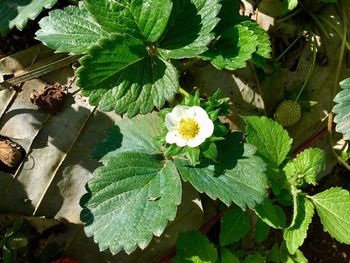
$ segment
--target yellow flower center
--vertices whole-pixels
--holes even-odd
[[[180,126],[178,130],[181,136],[186,140],[195,138],[198,134],[200,130],[200,128],[198,124],[194,119],[190,118],[185,118],[180,121]]]

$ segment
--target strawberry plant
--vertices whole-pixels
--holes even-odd
[[[338,92],[338,82],[348,71],[343,64],[346,49],[350,50],[346,35],[348,27],[347,4],[342,0],[282,0],[257,1],[219,0],[93,0],[67,1],[62,9],[50,10],[46,16],[37,18],[39,28],[34,37],[43,43],[26,52],[0,59],[0,88],[7,92],[3,98],[1,138],[21,150],[20,158],[9,154],[9,145],[4,144],[0,164],[8,167],[6,177],[0,177],[0,208],[7,212],[49,216],[75,224],[84,223],[84,238],[92,238],[97,250],[112,252],[103,254],[116,260],[149,260],[150,256],[138,257],[143,249],[159,254],[151,242],[157,243],[169,225],[178,227],[163,236],[173,245],[182,223],[178,216],[189,187],[201,201],[207,200],[222,217],[207,237],[195,231],[179,234],[174,262],[307,262],[302,245],[306,243],[308,230],[317,217],[326,234],[343,244],[350,245],[350,195],[346,184],[334,183],[318,186],[325,173],[330,174],[329,158],[348,169],[349,109],[349,78],[339,83],[342,90]],[[51,8],[57,1],[18,1],[14,4],[4,0],[0,12],[7,15],[0,22],[0,33],[5,33],[14,27],[22,30],[28,19],[33,19],[45,8]],[[22,238],[19,231],[8,229],[1,241],[3,258],[8,261],[35,245],[34,238]],[[68,255],[56,261],[72,261],[79,256],[66,253],[78,239],[75,233],[62,252],[52,257],[50,245],[39,258],[55,259]],[[52,69],[62,69],[64,79],[68,80],[67,74],[73,74],[65,84],[42,81]],[[341,148],[332,141],[340,137],[333,133],[333,119],[335,128],[343,137]],[[313,145],[328,133],[329,144]],[[266,17],[270,10],[280,19],[271,21]],[[11,190],[14,186],[24,191],[19,193]],[[333,58],[334,50],[339,50],[339,57]],[[80,231],[69,229],[67,236]]]

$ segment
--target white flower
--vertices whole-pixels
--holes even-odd
[[[192,147],[196,147],[205,141],[209,137],[213,134],[214,126],[213,122],[210,119],[206,111],[200,107],[196,106],[189,107],[187,106],[175,106],[171,113],[166,114],[165,119],[165,123],[168,130],[166,137],[166,142],[170,144],[175,143],[177,146],[182,147],[187,146]]]

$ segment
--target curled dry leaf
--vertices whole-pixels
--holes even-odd
[[[64,106],[64,102],[67,96],[67,87],[62,86],[58,84],[53,84],[55,85],[49,85],[45,86],[44,90],[40,92],[36,91],[33,92],[30,96],[30,101],[40,109],[48,112],[52,114],[58,113],[62,110]]]

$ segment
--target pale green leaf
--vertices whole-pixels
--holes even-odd
[[[184,181],[188,181],[194,186],[196,190],[202,193],[204,192],[213,199],[218,198],[227,205],[233,202],[245,210],[246,206],[253,208],[257,203],[261,203],[266,195],[267,181],[264,172],[266,170],[264,162],[258,157],[254,156],[255,148],[250,145],[244,144],[241,141],[242,137],[241,133],[237,132],[231,134],[227,139],[217,143],[218,149],[218,163],[207,160],[202,160],[201,164],[193,167],[188,160],[180,159],[175,159],[175,163]]]
[[[79,7],[75,6],[69,6],[62,10],[54,10],[50,12],[48,16],[40,20],[39,24],[41,29],[36,32],[36,38],[42,42],[47,46],[60,52],[68,52],[74,54],[86,54],[89,48],[97,43],[100,38],[108,36],[108,33],[102,29],[100,25],[95,21],[91,15],[83,5],[79,3]]]
[[[254,209],[256,213],[260,218],[263,221],[270,226],[274,228],[279,229],[284,228],[286,223],[286,218],[284,212],[282,208],[276,205],[273,205],[269,198],[266,198],[263,203],[257,205]]]
[[[85,228],[85,233],[89,236],[93,236],[95,241],[99,246],[101,251],[109,248],[112,253],[116,255],[122,248],[128,254],[134,251],[138,246],[142,249],[146,247],[151,240],[153,235],[160,236],[164,230],[169,220],[171,221],[175,218],[177,205],[181,202],[181,181],[174,165],[171,161],[163,161],[159,156],[142,153],[132,152],[120,154],[103,161],[103,167],[99,168],[94,172],[94,177],[87,183],[88,194],[87,201],[82,201],[84,209],[81,213],[81,220],[86,223]]]
[[[327,190],[310,197],[309,197],[315,206],[325,231],[326,231],[334,238],[341,242],[346,244],[350,244],[350,194],[347,190],[337,187],[335,188],[331,188]]]
[[[227,212],[225,214],[222,218],[221,222],[220,243],[221,246],[225,246],[233,243],[239,240],[245,236],[249,231],[251,227],[250,223],[249,218],[246,212],[241,209],[241,208],[236,206]]]
[[[229,250],[222,247],[221,247],[220,251],[221,259],[221,263],[240,263],[240,261],[238,257]]]
[[[326,159],[325,153],[323,150],[315,148],[308,148],[299,154],[290,162],[283,168],[286,174],[287,179],[292,180],[297,180],[298,178],[303,179],[309,184],[316,185],[317,180],[317,175],[324,171],[325,167],[325,157]]]
[[[163,37],[159,42],[159,51],[164,58],[187,58],[194,57],[208,50],[208,45],[214,38],[214,34],[211,32],[219,21],[218,14],[221,6],[218,0],[184,0],[180,1],[174,1],[174,4],[167,28]]]
[[[298,4],[298,0],[283,0],[283,8],[285,11],[286,12],[291,11],[296,8]]]
[[[339,83],[343,91],[341,91],[335,96],[334,101],[336,104],[333,108],[332,110],[335,115],[334,121],[336,124],[336,131],[343,134],[343,138],[346,140],[350,140],[350,85],[350,78],[346,79]]]
[[[0,33],[6,33],[14,27],[20,30],[24,29],[29,19],[34,20],[40,13],[44,8],[48,9],[54,6],[57,0],[34,0],[36,1],[28,0],[1,0],[0,7]]]
[[[130,35],[137,38],[143,39],[148,42],[153,42],[159,39],[159,38],[163,33],[167,24],[173,5],[171,0],[121,0],[117,1],[101,0],[98,1],[94,0],[85,0],[86,4],[89,11],[95,18],[98,23],[106,30],[111,33],[129,34]]]
[[[257,152],[265,159],[274,165],[279,165],[283,162],[291,148],[292,140],[289,136],[287,131],[279,124],[272,120],[266,117],[250,116],[244,116],[243,119],[247,124],[246,131],[246,138],[247,142],[256,146],[257,148]]]
[[[118,35],[114,35],[111,39],[103,39],[100,46],[95,46],[89,50],[89,54],[83,57],[80,61],[82,65],[77,72],[79,79],[78,84],[83,90],[83,94],[89,97],[89,102],[93,105],[98,105],[102,111],[110,111],[114,110],[119,114],[128,113],[129,117],[135,116],[139,112],[144,113],[148,113],[155,107],[159,109],[163,106],[166,101],[171,101],[174,97],[178,89],[178,81],[176,69],[168,62],[156,56],[149,56],[143,42],[140,40],[130,37]]]
[[[293,220],[290,226],[284,230],[283,237],[286,242],[287,248],[290,254],[295,254],[300,246],[302,245],[304,241],[307,236],[308,225],[312,222],[312,218],[314,213],[314,207],[311,201],[307,200],[304,195],[294,194],[294,209]]]
[[[200,233],[195,231],[192,231],[184,233],[180,233],[178,237],[176,246],[177,250],[176,255],[174,262],[177,263],[216,263],[218,258],[217,251],[213,244],[210,243],[207,237]]]

